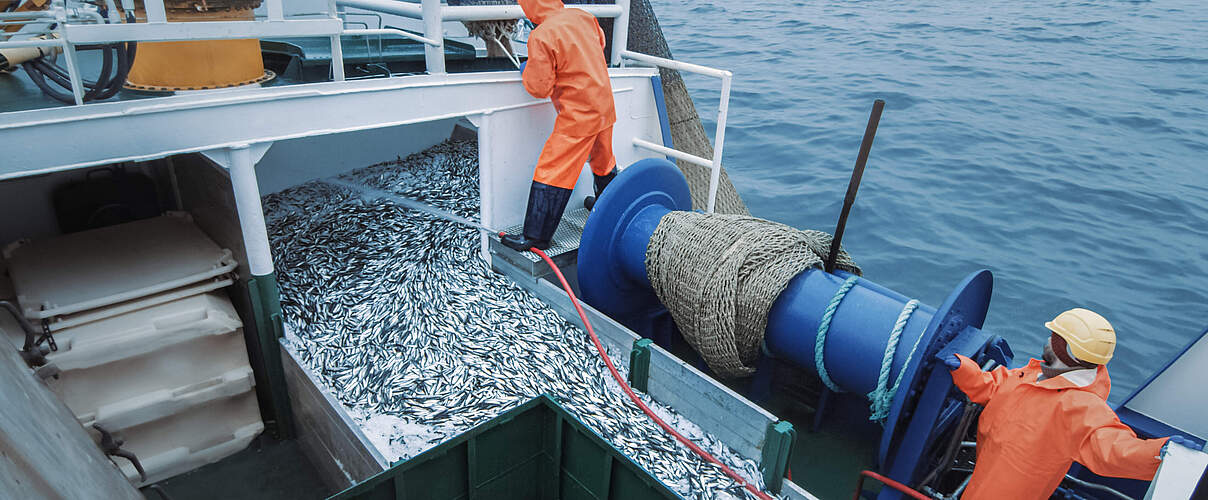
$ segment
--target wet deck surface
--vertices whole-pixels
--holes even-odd
[[[170,500],[249,499],[321,499],[338,492],[321,482],[319,472],[304,455],[296,441],[278,441],[262,435],[246,449],[218,462],[160,482],[153,485],[164,490]],[[144,495],[150,500],[160,500],[164,497],[149,488],[143,488]]]
[[[822,499],[851,498],[861,470],[874,470],[881,427],[864,419],[844,419],[842,415],[859,414],[854,409],[849,411],[839,406],[861,405],[866,408],[868,401],[847,395],[833,399],[821,426],[816,432],[811,430],[814,419],[813,410],[783,394],[776,394],[762,406],[784,419],[792,423],[799,433],[790,458],[793,482]],[[877,491],[879,486],[875,481],[866,481],[864,488],[868,491]]]

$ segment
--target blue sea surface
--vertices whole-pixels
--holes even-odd
[[[887,103],[844,241],[870,279],[937,307],[970,271],[992,269],[996,282],[986,329],[1008,338],[1018,357],[1038,356],[1048,332],[1042,324],[1067,308],[1082,306],[1104,314],[1118,330],[1118,348],[1110,366],[1114,385],[1112,400],[1118,403],[1208,326],[1208,4],[1201,0],[1060,2],[1027,0],[980,2],[651,0],[675,58],[730,70],[735,74],[723,162],[753,214],[801,228],[833,230],[874,98]],[[690,76],[686,79],[708,132],[715,127],[719,86],[715,79]]]

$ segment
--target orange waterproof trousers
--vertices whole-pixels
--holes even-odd
[[[594,175],[605,176],[616,166],[612,145],[612,132],[613,128],[610,126],[595,134],[583,137],[570,136],[556,127],[544,146],[537,162],[533,180],[540,183],[567,189],[573,189],[581,173],[584,163],[589,162]]]

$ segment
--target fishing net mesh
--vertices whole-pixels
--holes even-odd
[[[781,224],[744,215],[728,214],[709,214],[679,211],[670,213],[662,218],[648,245],[646,256],[646,269],[657,296],[669,311],[685,339],[702,357],[713,371],[723,377],[741,377],[753,374],[772,304],[793,277],[809,267],[820,266],[829,251],[831,235],[822,231],[800,230]],[[840,251],[835,267],[860,274],[860,269],[845,251]]]

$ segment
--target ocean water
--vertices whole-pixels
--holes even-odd
[[[1028,0],[983,2],[651,0],[676,59],[729,69],[735,74],[723,162],[753,214],[802,228],[833,230],[873,100],[882,97],[887,103],[844,241],[870,279],[937,307],[967,273],[986,267],[995,274],[995,289],[986,328],[1008,339],[1018,356],[1038,356],[1048,333],[1042,323],[1069,307],[1083,306],[1104,314],[1118,331],[1118,348],[1110,367],[1113,379],[1112,401],[1119,402],[1208,326],[1208,5],[1199,0],[1059,2]],[[708,131],[715,123],[719,84],[705,77],[686,78]]]

